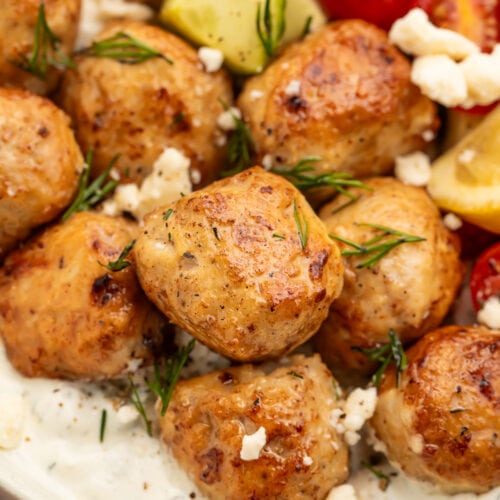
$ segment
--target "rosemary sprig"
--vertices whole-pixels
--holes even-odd
[[[308,223],[304,215],[300,213],[297,207],[296,201],[294,198],[293,204],[295,221],[297,225],[297,229],[302,248],[304,250],[307,244],[309,230]]]
[[[164,60],[169,64],[173,64],[173,61],[160,52],[143,43],[136,38],[124,32],[121,31],[106,39],[92,42],[90,46],[79,51],[77,53],[99,58],[107,58],[114,59],[119,62],[125,64],[139,64],[147,60],[154,58],[160,58]]]
[[[104,440],[105,433],[107,418],[107,410],[103,409],[101,414],[101,418],[100,429],[99,437],[101,444]]]
[[[361,462],[361,465],[372,473],[383,482],[383,487],[381,488],[385,491],[390,483],[391,481],[390,477],[383,472],[379,469],[376,468],[370,464],[366,462]]]
[[[167,360],[164,360],[163,374],[158,364],[154,365],[154,382],[147,381],[148,387],[161,399],[161,406],[160,415],[164,416],[168,408],[173,392],[176,383],[179,378],[182,369],[187,361],[189,355],[193,349],[195,344],[195,339],[192,339],[187,346],[183,347],[176,353]]]
[[[152,432],[151,423],[147,416],[146,411],[142,402],[137,388],[132,379],[132,375],[128,374],[128,379],[130,384],[131,392],[130,399],[132,403],[135,407],[139,414],[142,418],[144,422],[148,435],[152,437]]]
[[[130,242],[125,247],[120,254],[117,260],[108,262],[108,263],[105,267],[109,270],[113,272],[117,272],[122,270],[130,266],[131,262],[125,260],[128,255],[133,248],[136,242],[135,239]]]
[[[304,377],[293,370],[292,370],[287,373],[287,374],[299,379],[303,379]]]
[[[364,348],[355,346],[350,349],[360,352],[366,355],[370,361],[376,361],[380,363],[379,367],[372,377],[372,381],[375,387],[379,387],[382,380],[382,377],[389,365],[394,362],[396,369],[396,386],[399,387],[400,375],[407,367],[407,358],[400,340],[394,330],[390,328],[389,333],[389,343],[377,347],[369,348]]]
[[[271,10],[271,0],[265,0],[263,14],[262,13],[261,2],[259,2],[257,7],[256,24],[257,33],[264,50],[268,57],[272,57],[276,51],[284,35],[286,27],[286,0],[276,0],[276,11],[274,14]]]
[[[425,238],[412,235],[381,225],[364,223],[359,223],[358,226],[377,229],[380,233],[369,240],[361,244],[356,243],[340,236],[332,234],[328,235],[333,239],[339,241],[353,248],[352,250],[344,250],[340,253],[344,256],[370,256],[356,266],[356,268],[366,268],[370,269],[386,255],[392,250],[402,244],[407,243],[413,243],[425,241]],[[392,239],[386,239],[391,236],[396,236]]]
[[[48,25],[45,13],[45,6],[43,2],[39,6],[37,19],[34,34],[33,48],[29,56],[20,53],[18,61],[10,61],[11,63],[43,80],[47,79],[47,71],[49,66],[54,67],[59,69],[65,67],[74,68],[75,64],[59,47],[61,39],[54,34]]]
[[[118,159],[120,155],[115,155],[102,173],[89,185],[90,171],[93,159],[93,151],[91,148],[87,154],[84,167],[79,180],[78,192],[77,196],[71,205],[62,216],[62,222],[66,221],[73,213],[80,211],[84,211],[94,206],[105,198],[110,193],[114,190],[118,183],[118,180],[109,180],[105,185],[104,183],[109,174],[112,167]]]
[[[284,177],[302,191],[306,191],[313,188],[326,187],[334,188],[338,192],[346,196],[352,200],[356,198],[353,194],[348,192],[345,188],[352,187],[356,187],[368,190],[372,189],[360,181],[355,179],[349,173],[336,172],[313,175],[309,173],[314,169],[313,163],[320,161],[319,157],[310,156],[300,160],[297,164],[290,168],[274,168],[270,171]]]
[[[174,211],[172,208],[169,208],[163,215],[163,217],[162,217],[164,221],[167,221],[170,217]]]
[[[301,35],[300,39],[303,39],[306,35],[310,33],[311,25],[313,20],[313,16],[309,15],[311,16],[308,16],[305,22]]]

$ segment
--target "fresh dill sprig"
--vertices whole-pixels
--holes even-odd
[[[270,171],[284,177],[302,191],[306,191],[310,189],[322,187],[330,187],[334,189],[338,192],[346,196],[352,200],[356,197],[345,189],[351,187],[356,187],[368,190],[372,189],[360,181],[355,179],[349,173],[336,172],[326,173],[314,175],[310,173],[314,168],[313,164],[321,159],[318,157],[309,156],[301,160],[291,168],[274,168]]]
[[[121,31],[106,39],[92,42],[90,46],[79,51],[77,53],[99,58],[107,58],[114,59],[119,62],[125,64],[139,64],[147,60],[154,58],[160,58],[164,60],[169,64],[173,64],[173,61],[160,52],[143,43],[136,38],[124,32]]]
[[[128,255],[133,248],[136,242],[135,238],[134,240],[130,241],[122,251],[119,256],[117,260],[108,262],[108,263],[105,267],[109,270],[113,272],[117,272],[122,270],[130,266],[131,262],[125,260]]]
[[[304,215],[300,213],[297,207],[296,201],[294,198],[293,204],[295,221],[297,225],[297,229],[302,249],[305,249],[308,240],[309,228],[308,223]]]
[[[30,56],[20,54],[18,60],[10,61],[11,63],[43,80],[47,79],[47,71],[49,66],[54,67],[59,69],[65,67],[74,68],[75,64],[59,47],[62,40],[53,33],[48,24],[45,14],[45,6],[43,2],[39,5],[37,20],[35,27],[33,46]]]
[[[392,250],[402,244],[407,243],[413,243],[425,241],[425,238],[408,234],[382,225],[363,223],[359,223],[358,226],[372,228],[381,232],[369,240],[361,244],[356,243],[337,235],[329,234],[330,238],[341,242],[353,248],[352,250],[344,250],[340,253],[344,256],[370,256],[357,265],[356,268],[366,268],[370,269],[386,255]],[[392,239],[386,239],[391,236],[396,236]]]
[[[131,392],[130,399],[132,403],[143,420],[146,428],[147,433],[151,438],[152,434],[152,429],[150,420],[148,419],[146,411],[142,402],[137,388],[133,381],[131,373],[130,375],[129,373],[128,378],[130,385]]]
[[[154,382],[147,381],[148,387],[160,398],[161,404],[160,415],[164,416],[168,408],[173,392],[176,383],[179,378],[182,369],[187,361],[189,355],[193,349],[195,344],[195,339],[192,339],[187,346],[181,348],[172,356],[168,359],[164,361],[163,374],[160,367],[156,362],[154,369]]]
[[[103,409],[101,414],[101,418],[100,429],[99,437],[101,444],[104,440],[105,433],[107,418],[107,410]]]
[[[396,367],[396,386],[399,387],[400,373],[406,369],[408,364],[406,355],[403,348],[402,344],[394,330],[390,328],[389,333],[389,343],[379,346],[371,348],[353,347],[352,350],[360,352],[366,355],[370,361],[376,361],[380,363],[379,367],[372,377],[372,381],[375,387],[379,387],[382,380],[382,377],[389,365],[393,362]]]
[[[62,216],[62,222],[66,221],[73,213],[87,210],[100,202],[110,193],[114,190],[119,181],[112,179],[104,184],[113,166],[118,159],[120,155],[115,155],[102,173],[89,185],[90,171],[93,159],[93,151],[91,148],[87,154],[84,167],[79,180],[78,192],[77,196],[71,205]]]
[[[256,24],[257,33],[265,52],[268,57],[272,57],[275,53],[284,35],[286,27],[286,0],[276,0],[276,12],[271,12],[271,0],[265,0],[263,12],[261,2],[259,2],[257,7]]]
[[[391,481],[390,477],[383,472],[379,469],[376,468],[370,464],[366,462],[361,462],[361,465],[372,473],[378,478],[382,481],[384,482],[383,488],[381,488],[385,491],[390,483]]]

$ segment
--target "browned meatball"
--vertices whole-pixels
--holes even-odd
[[[121,155],[116,166],[125,176],[125,180],[140,181],[151,172],[153,164],[166,147],[177,148],[191,160],[191,168],[201,173],[200,183],[204,185],[216,177],[221,167],[225,149],[218,140],[217,118],[223,109],[219,101],[232,103],[232,92],[230,79],[224,69],[212,74],[205,72],[195,50],[173,34],[168,33],[160,28],[132,21],[116,22],[105,29],[97,39],[102,40],[113,36],[119,32],[124,32],[171,59],[173,65],[161,58],[154,58],[138,64],[127,64],[111,59],[101,59],[85,55],[76,56],[77,69],[66,72],[59,98],[63,108],[71,115],[76,131],[76,137],[83,150],[94,149],[93,175],[98,175],[117,153]]]
[[[315,339],[317,348],[325,358],[333,363],[369,371],[368,357],[351,349],[355,346],[367,348],[389,340],[388,330],[393,328],[403,343],[407,343],[440,325],[452,303],[463,277],[463,267],[459,259],[459,251],[456,237],[445,228],[438,210],[424,190],[403,184],[394,178],[372,178],[365,183],[372,190],[354,189],[350,190],[351,195],[360,197],[356,202],[336,212],[347,200],[343,196],[324,206],[320,211],[320,215],[330,233],[359,244],[367,242],[382,231],[361,224],[367,223],[385,226],[410,235],[421,237],[426,241],[402,244],[394,248],[371,268],[358,266],[373,254],[345,257],[344,287],[341,294],[331,307],[330,314]],[[353,250],[347,244],[340,243],[342,251]],[[380,242],[395,240],[398,236],[389,236]]]
[[[432,482],[448,493],[465,492],[481,492],[500,485],[500,332],[472,326],[467,327],[449,326],[435,331],[425,336],[407,352],[408,368],[402,373],[399,388],[395,384],[395,369],[389,369],[381,387],[376,412],[371,422],[378,437],[386,444],[389,459],[397,463],[411,477]]]
[[[231,500],[270,499],[323,499],[332,487],[346,480],[348,473],[348,453],[346,445],[329,422],[330,414],[335,407],[334,379],[318,356],[309,357],[295,356],[279,367],[268,365],[257,367],[249,365],[219,371],[178,383],[166,415],[160,418],[161,436],[179,462],[190,474],[202,492],[210,498]],[[261,437],[260,445],[244,443],[247,439],[251,443],[257,436]]]
[[[386,33],[358,19],[333,23],[290,47],[260,75],[247,80],[237,104],[242,111],[257,147],[259,162],[266,155],[271,155],[275,165],[291,166],[308,156],[320,157],[314,168],[317,173],[340,171],[363,177],[389,172],[395,157],[423,145],[421,133],[436,126],[436,108],[410,81],[410,63],[388,41]]]
[[[116,377],[138,362],[151,360],[152,349],[161,343],[161,329],[164,322],[163,318],[146,299],[139,286],[133,265],[113,273],[104,266],[109,262],[116,260],[124,248],[136,235],[137,227],[121,218],[110,218],[90,212],[81,212],[71,217],[67,222],[54,226],[30,241],[22,248],[10,254],[0,272],[0,331],[6,346],[8,356],[13,365],[26,376],[42,376],[54,378],[76,378],[95,379]]]
[[[174,203],[160,207],[146,216],[143,232],[138,239],[135,251],[140,282],[148,297],[173,321],[214,350],[234,359],[246,361],[260,360],[285,354],[304,342],[314,334],[328,313],[328,307],[341,291],[343,269],[337,246],[329,239],[324,226],[297,189],[281,177],[255,167],[230,178],[217,182]]]
[[[42,78],[20,68],[16,63],[30,57],[34,48],[35,36],[40,4],[44,4],[46,21],[53,34],[61,40],[57,47],[67,55],[71,54],[76,36],[79,17],[81,0],[18,0],[2,0],[0,7],[0,86],[7,87],[21,87],[38,94],[45,95],[55,88],[61,74],[61,69],[51,66],[47,68],[46,78]],[[50,44],[47,44],[49,58],[59,60],[58,55],[50,49]]]
[[[84,161],[69,125],[69,118],[49,100],[19,89],[0,89],[0,260],[35,227],[53,219],[71,202],[77,188],[79,172],[83,167]]]

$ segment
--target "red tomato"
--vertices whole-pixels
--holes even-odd
[[[483,115],[488,113],[494,109],[498,104],[498,102],[496,102],[489,105],[484,106],[478,105],[468,109],[460,107],[456,107],[457,110],[465,113],[477,115]]]
[[[479,256],[473,269],[470,280],[470,287],[473,303],[476,310],[479,310],[486,300],[490,297],[495,295],[500,296],[500,243],[497,243],[488,249]]]
[[[321,3],[327,15],[332,19],[343,19],[358,18],[372,23],[384,29],[388,30],[395,20],[405,15],[411,9],[412,0],[320,0]]]

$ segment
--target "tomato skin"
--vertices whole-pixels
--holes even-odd
[[[492,296],[500,296],[500,242],[489,248],[479,256],[472,271],[470,281],[470,288],[473,304],[476,310],[480,310],[485,301]]]

